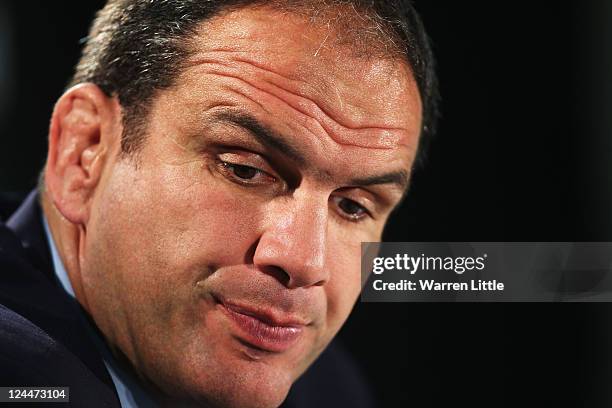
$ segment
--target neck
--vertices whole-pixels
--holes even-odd
[[[81,256],[84,242],[85,232],[84,226],[80,225],[76,225],[67,220],[58,210],[49,198],[47,193],[41,194],[41,203],[42,209],[47,221],[51,235],[65,269],[69,278],[77,300],[88,313],[90,311],[83,287],[81,268]]]

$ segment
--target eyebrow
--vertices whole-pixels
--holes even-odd
[[[213,116],[217,119],[242,128],[251,133],[260,144],[278,151],[286,156],[302,165],[306,163],[305,157],[295,148],[287,143],[282,136],[259,122],[254,118],[246,114],[237,112],[227,111],[223,111],[218,113]]]
[[[360,186],[368,186],[384,184],[393,184],[398,186],[403,190],[407,188],[409,184],[409,172],[404,170],[400,171],[388,173],[382,175],[374,176],[370,176],[363,178],[357,178],[350,180],[350,184]]]
[[[213,118],[244,129],[245,129],[262,145],[276,150],[301,165],[307,163],[306,159],[298,149],[287,143],[284,137],[268,127],[264,125],[251,116],[245,113],[225,110],[216,113]],[[405,192],[409,184],[410,172],[406,170],[400,170],[379,175],[354,178],[349,181],[350,186],[369,186],[387,184],[391,184],[395,185]]]

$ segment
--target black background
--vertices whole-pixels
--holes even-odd
[[[612,123],[605,114],[612,109],[612,95],[608,72],[612,72],[612,35],[606,27],[612,20],[612,8],[602,0],[588,2],[460,2],[436,0],[420,0],[416,2],[432,38],[437,56],[443,101],[440,129],[430,148],[428,163],[416,173],[408,198],[387,229],[386,239],[396,241],[612,241],[612,188]],[[465,406],[595,407],[612,406],[611,362],[612,330],[608,327],[612,309],[606,304],[359,304],[339,336],[358,358],[377,391],[383,406],[441,407],[450,405]],[[9,46],[0,80],[0,191],[23,193],[32,188],[44,161],[48,123],[53,105],[60,95],[80,52],[79,38],[85,37],[90,20],[103,1],[59,2],[39,1],[0,1],[0,42]]]

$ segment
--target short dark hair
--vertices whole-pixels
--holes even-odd
[[[313,0],[307,1],[285,0],[266,1],[260,0],[109,0],[104,8],[99,11],[93,23],[75,73],[68,87],[85,82],[91,82],[97,85],[109,96],[116,95],[123,109],[124,134],[122,138],[122,150],[127,153],[136,152],[142,141],[144,120],[156,91],[170,87],[180,72],[190,52],[187,40],[194,36],[201,23],[223,12],[247,6],[270,6],[288,10],[299,8],[304,12],[309,4],[311,10],[321,9],[315,6],[337,7],[350,6],[354,11],[376,23],[382,34],[391,37],[394,46],[409,63],[418,86],[423,106],[423,124],[421,142],[417,162],[422,161],[422,153],[430,135],[434,133],[438,110],[438,91],[431,45],[421,20],[410,1],[404,0]]]

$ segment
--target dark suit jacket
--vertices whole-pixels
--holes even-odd
[[[77,302],[64,293],[54,273],[49,248],[42,223],[42,213],[35,193],[31,193],[23,204],[5,225],[0,222],[0,386],[70,386],[70,406],[89,407],[120,407],[114,385],[99,353],[87,332],[84,314]],[[312,367],[294,385],[283,407],[303,408],[308,407],[372,407],[368,389],[351,358],[336,344],[332,344]]]

